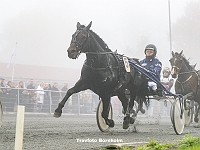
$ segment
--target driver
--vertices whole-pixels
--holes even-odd
[[[156,58],[157,50],[156,46],[152,44],[148,44],[145,48],[145,51],[144,52],[146,56],[146,58],[140,61],[141,66],[155,73],[158,80],[160,80],[160,73],[162,69],[162,63]],[[162,96],[162,89],[158,88],[156,83],[149,79],[148,81],[148,85],[158,96]]]

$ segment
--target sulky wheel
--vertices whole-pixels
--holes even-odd
[[[178,135],[182,134],[184,127],[185,123],[185,119],[184,114],[183,112],[181,116],[181,107],[180,103],[181,104],[179,99],[177,97],[173,103],[171,107],[170,115],[173,126],[176,133]]]
[[[103,103],[101,99],[98,105],[96,114],[97,124],[101,132],[102,131],[103,132],[109,129],[109,127],[106,123],[103,117],[102,116],[103,107]],[[108,119],[113,119],[113,111],[111,103],[109,107],[109,110]]]
[[[0,127],[1,127],[3,119],[3,107],[1,101],[0,102]]]

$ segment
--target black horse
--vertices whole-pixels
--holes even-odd
[[[194,67],[190,65],[188,60],[182,55],[183,51],[183,50],[179,53],[174,53],[172,50],[172,57],[170,60],[170,61],[172,68],[171,74],[173,78],[177,78],[176,82],[175,83],[175,90],[176,94],[181,94],[186,98],[184,99],[193,100],[199,104],[200,104],[200,100],[199,83],[199,76],[198,72],[194,69]],[[198,122],[199,119],[198,118],[199,106],[195,113],[195,119],[194,117],[195,122]]]
[[[130,72],[127,72],[121,60],[123,56],[111,51],[108,47],[106,43],[95,33],[90,29],[92,22],[87,26],[81,25],[78,21],[76,32],[72,36],[71,44],[67,51],[68,53],[68,57],[72,59],[77,59],[81,53],[86,53],[86,59],[83,65],[81,72],[81,77],[77,82],[74,87],[73,87],[67,91],[66,95],[60,103],[54,113],[54,117],[60,117],[64,106],[69,97],[73,94],[88,89],[92,90],[95,93],[102,99],[103,105],[103,109],[102,116],[105,120],[106,124],[110,127],[114,127],[114,121],[108,118],[109,108],[111,96],[117,95],[122,103],[123,109],[126,110],[123,125],[124,129],[128,128],[130,121],[130,110],[132,109],[138,88],[140,85],[138,73],[134,68],[130,67]],[[130,90],[130,103],[125,94],[125,90]]]

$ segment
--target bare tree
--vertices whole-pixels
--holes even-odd
[[[180,17],[175,24],[172,25],[172,34],[173,46],[176,51],[179,51],[183,49],[185,54],[197,53],[199,50],[200,44],[199,39],[200,41],[200,8],[200,1],[196,1],[188,4],[185,10],[185,14]],[[197,56],[194,54],[193,58],[195,58]]]

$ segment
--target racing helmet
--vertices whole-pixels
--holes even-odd
[[[149,44],[145,47],[145,51],[144,51],[146,55],[146,50],[153,50],[154,52],[153,56],[156,56],[157,52],[157,49],[155,45],[153,44]]]
[[[171,72],[169,67],[165,67],[162,72],[164,74],[166,71],[169,75]]]

